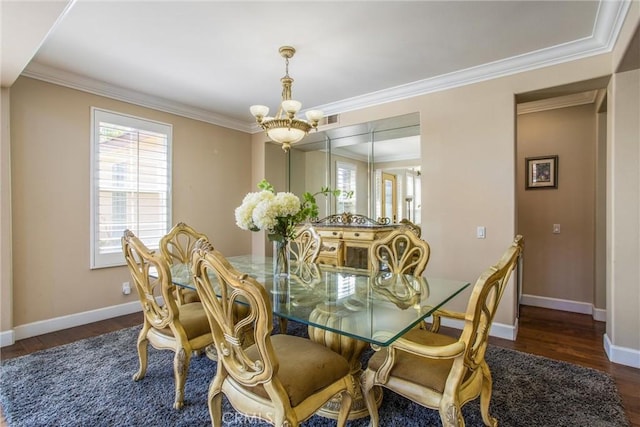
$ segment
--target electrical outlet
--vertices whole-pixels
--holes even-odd
[[[123,282],[122,285],[122,291],[123,295],[129,295],[131,292],[130,282]]]
[[[479,239],[485,239],[486,235],[486,228],[483,226],[478,226],[476,232],[476,237]]]
[[[553,226],[552,230],[553,234],[560,234],[561,230],[560,224],[553,224]]]

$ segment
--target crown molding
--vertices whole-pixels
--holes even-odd
[[[391,102],[489,80],[610,52],[614,46],[631,4],[631,0],[617,1],[600,0],[592,35],[582,39],[529,53],[450,73],[315,107],[322,110],[328,116]],[[262,131],[255,123],[236,120],[213,112],[151,95],[117,86],[43,65],[32,61],[21,74],[25,76],[150,108],[252,134]]]
[[[342,113],[440,91],[528,71],[611,52],[614,46],[631,4],[629,0],[618,2],[613,1],[601,0],[599,5],[592,35],[585,38],[478,66],[422,80],[376,92],[314,107],[323,111],[328,115]]]
[[[517,105],[517,113],[518,115],[538,112],[556,109],[595,103],[599,92],[595,90],[585,92],[563,96],[522,103]]]
[[[223,116],[207,110],[194,107],[174,101],[113,85],[91,78],[34,62],[31,62],[22,73],[23,76],[32,78],[86,92],[173,114],[244,132],[251,133],[251,128],[250,124]]]

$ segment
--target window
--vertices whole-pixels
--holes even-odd
[[[157,249],[160,238],[167,233],[171,222],[171,205],[170,201],[171,179],[170,155],[172,134],[171,125],[92,108],[92,148],[91,175],[92,179],[91,196],[91,269],[124,264],[120,240],[125,229],[131,229],[150,249]]]
[[[338,197],[336,213],[342,213],[347,212],[352,213],[356,213],[356,165],[354,164],[338,161],[336,164],[336,189],[342,190],[342,194]]]

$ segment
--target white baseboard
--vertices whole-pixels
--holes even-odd
[[[640,350],[613,345],[606,333],[603,336],[604,348],[608,358],[612,362],[640,369]]]
[[[518,324],[516,319],[516,325],[508,325],[494,322],[491,327],[489,335],[494,337],[501,338],[513,341],[516,339],[518,330]],[[458,319],[444,318],[444,316],[441,320],[441,325],[452,328],[461,330],[464,326],[464,321]]]
[[[8,330],[10,331],[6,331],[0,332],[0,347],[3,347],[11,345],[15,343],[14,331],[12,330]]]
[[[597,321],[606,322],[606,310],[604,309],[600,309],[593,307],[593,319]]]
[[[2,347],[14,344],[15,341],[61,330],[111,318],[141,311],[140,301],[132,302],[74,314],[18,326],[12,331],[3,332],[0,341]]]
[[[597,308],[591,303],[560,299],[526,294],[522,294],[520,304],[563,311],[592,315],[593,319],[597,321],[606,321],[606,310]]]

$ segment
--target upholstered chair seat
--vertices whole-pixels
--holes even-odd
[[[201,302],[194,302],[196,303],[183,304],[180,308],[180,322],[188,339],[193,339],[200,336],[210,334],[210,331],[207,317]],[[174,333],[170,327],[166,327],[157,331],[163,334],[173,337]]]
[[[445,384],[453,363],[453,359],[431,359],[407,352],[403,352],[398,354],[390,374],[389,384],[393,381],[395,390],[401,394],[406,395],[411,393],[411,389],[415,389],[416,384],[440,393],[444,392]],[[443,346],[455,343],[458,339],[448,336],[429,332],[414,328],[402,337],[419,345],[430,346]],[[386,347],[373,354],[368,363],[368,369],[378,371],[387,357]],[[403,393],[403,389],[408,389]]]
[[[286,360],[285,364],[280,365],[278,373],[279,378],[292,406],[298,406],[310,396],[346,376],[349,372],[349,366],[346,359],[337,353],[324,346],[300,337],[283,334],[271,336],[271,341],[276,355],[282,360]],[[268,394],[263,385],[250,388],[253,393],[268,399]],[[247,349],[247,355],[253,359],[258,357],[258,352],[255,344]],[[300,381],[300,377],[304,377],[304,381]]]

